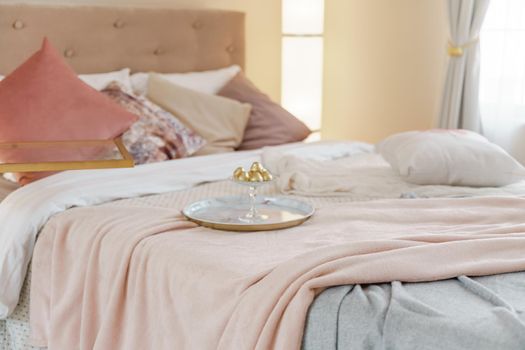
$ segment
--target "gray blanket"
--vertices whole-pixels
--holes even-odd
[[[334,287],[326,290],[318,296],[310,308],[306,324],[303,346],[303,350],[358,349],[472,349],[478,350],[517,349],[525,350],[525,272],[472,278],[464,277],[442,281],[423,283],[407,283],[395,282],[387,284],[344,286]]]

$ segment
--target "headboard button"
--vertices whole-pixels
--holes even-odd
[[[165,51],[163,49],[159,48],[157,48],[156,50],[155,48],[154,55],[159,56],[163,54],[164,54]]]
[[[197,19],[194,23],[193,21],[192,27],[197,30],[201,29],[203,26],[202,22],[198,20]]]
[[[232,53],[235,52],[235,46],[233,45],[229,45],[226,49],[226,50],[228,53]]]
[[[70,58],[74,56],[75,55],[75,51],[72,49],[67,49],[64,51],[64,55],[66,58]]]
[[[22,20],[18,19],[14,21],[12,26],[15,30],[19,30],[24,28],[25,27],[25,23]]]
[[[115,27],[113,28],[119,29],[123,28],[125,26],[125,22],[119,19],[115,21],[113,25]]]

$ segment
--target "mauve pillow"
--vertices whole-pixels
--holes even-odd
[[[218,95],[236,100],[240,102],[252,104],[252,110],[244,135],[243,140],[238,149],[243,150],[255,149],[263,147],[301,141],[305,139],[311,132],[307,126],[279,105],[271,100],[267,95],[263,93],[250,81],[246,78],[241,71],[234,78],[219,91]]]
[[[32,141],[89,140],[102,140],[115,138],[127,130],[137,117],[81,81],[53,47],[48,40],[44,39],[41,49],[0,82],[0,142]],[[0,163],[18,163],[23,162],[82,160],[95,158],[101,152],[101,148],[83,149],[56,149],[24,152],[0,149]],[[16,179],[24,184],[46,176],[50,173],[26,173],[16,175]]]

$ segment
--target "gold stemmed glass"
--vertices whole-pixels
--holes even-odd
[[[239,220],[246,223],[254,223],[263,221],[268,219],[268,215],[260,214],[257,209],[257,190],[258,188],[268,184],[273,181],[273,177],[268,170],[267,170],[258,162],[254,162],[249,171],[245,171],[242,167],[237,168],[234,172],[232,180],[236,183],[245,186],[249,187],[248,197],[249,195],[249,208],[246,214],[239,217]]]

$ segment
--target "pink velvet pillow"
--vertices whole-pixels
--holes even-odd
[[[252,104],[252,108],[250,118],[244,134],[243,140],[238,149],[243,150],[255,149],[263,147],[301,141],[305,139],[311,132],[303,123],[294,116],[272,100],[260,90],[240,72],[227,84],[219,91],[218,95],[236,100],[240,102]]]
[[[0,142],[30,141],[93,140],[112,139],[122,134],[138,118],[108,98],[82,82],[52,46],[45,38],[41,49],[0,82]],[[58,149],[24,152],[0,149],[0,162],[5,163],[78,160],[93,159],[101,149]],[[48,173],[17,174],[17,180],[22,183],[27,183],[50,174]]]

